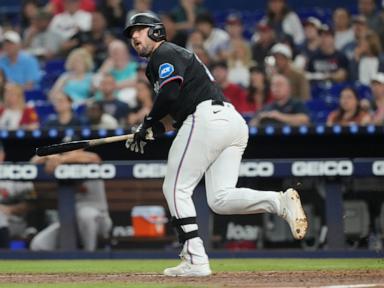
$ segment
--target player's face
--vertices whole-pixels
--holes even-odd
[[[154,48],[154,41],[152,40],[148,37],[148,33],[149,27],[142,27],[138,26],[140,27],[135,27],[132,31],[131,37],[131,42],[132,46],[137,52],[140,56],[145,57],[149,57],[152,52]]]

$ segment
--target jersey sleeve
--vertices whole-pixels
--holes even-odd
[[[184,76],[185,72],[187,66],[186,59],[182,58],[181,55],[170,49],[169,50],[163,51],[159,54],[155,62],[154,63],[154,67],[157,78],[159,85],[160,89],[166,84],[172,81],[179,81],[181,84],[184,80]]]

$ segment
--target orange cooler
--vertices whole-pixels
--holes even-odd
[[[133,235],[136,237],[160,237],[165,235],[165,223],[167,222],[167,218],[165,216],[165,209],[161,206],[134,206],[131,215],[132,219]]]

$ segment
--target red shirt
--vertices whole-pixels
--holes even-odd
[[[251,112],[255,112],[254,104],[248,102],[247,99],[247,94],[245,90],[240,86],[236,84],[232,83],[230,83],[224,90],[223,88],[223,92],[225,96],[234,106],[237,111],[242,114]]]
[[[85,11],[92,12],[96,10],[95,0],[81,0],[80,3],[80,9]],[[54,14],[62,13],[64,10],[63,0],[50,0],[51,3],[53,7],[53,10]]]
[[[26,106],[25,107],[23,111],[19,124],[19,128],[23,128],[24,125],[28,125],[32,124],[39,123],[38,115],[34,107]],[[1,118],[4,112],[7,108],[1,107],[0,108],[0,116]]]

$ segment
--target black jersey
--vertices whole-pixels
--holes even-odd
[[[194,112],[198,104],[206,100],[217,100],[224,101],[224,96],[219,88],[214,82],[213,77],[205,65],[191,52],[181,47],[169,42],[163,42],[152,54],[147,67],[146,74],[149,80],[152,85],[157,96],[162,88],[165,84],[175,80],[181,82],[179,96],[169,108],[169,113],[176,122],[174,127],[180,127],[189,114]]]

